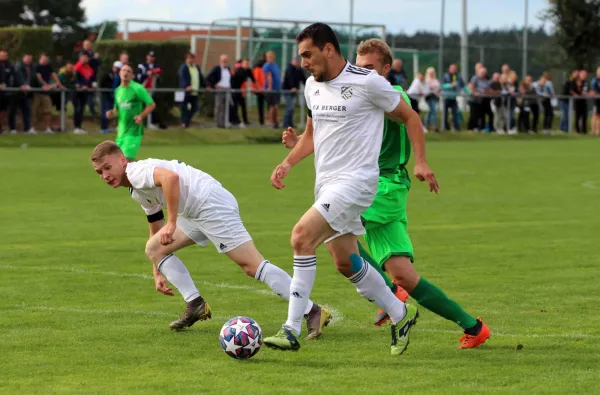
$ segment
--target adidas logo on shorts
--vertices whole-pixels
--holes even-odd
[[[291,295],[297,298],[302,298],[302,296],[297,292],[292,292]]]
[[[220,250],[223,250],[227,248],[227,246],[222,243],[221,242],[219,246]]]
[[[330,206],[331,205],[327,203],[323,203],[325,204],[322,204],[322,207],[328,212],[329,212]]]

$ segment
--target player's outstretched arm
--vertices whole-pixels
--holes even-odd
[[[297,141],[294,147],[281,164],[278,165],[273,172],[271,178],[271,183],[276,189],[281,189],[286,186],[281,182],[287,175],[292,167],[314,152],[313,133],[313,128],[312,119],[309,115],[307,118],[306,128],[302,138]]]
[[[402,99],[398,105],[392,112],[386,114],[387,117],[397,122],[405,124],[415,155],[415,167],[414,174],[417,179],[428,182],[430,191],[439,192],[439,185],[432,170],[430,168],[427,162],[425,144],[425,139],[420,116]]]
[[[173,240],[172,236],[176,229],[176,224],[178,213],[180,193],[179,175],[172,171],[159,167],[155,167],[153,175],[155,186],[162,188],[167,208],[167,224],[160,230],[161,234],[161,243],[165,245],[171,244]]]

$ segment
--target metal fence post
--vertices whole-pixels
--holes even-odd
[[[569,99],[569,104],[567,120],[568,122],[568,132],[569,134],[573,132],[573,124],[572,120],[574,105],[574,100],[572,96],[570,96]]]
[[[61,90],[60,95],[61,93],[61,99],[60,97],[61,102],[60,121],[60,128],[63,133],[66,129],[66,92],[65,90]]]
[[[507,133],[511,131],[511,127],[512,111],[511,112],[512,104],[512,97],[513,96],[509,95],[507,96],[507,100],[504,117],[505,119],[504,121]]]
[[[440,106],[440,113],[441,111],[439,130],[441,131],[445,130],[446,120],[445,102],[445,98],[443,92],[441,93],[439,102]],[[436,107],[436,111],[438,110]]]
[[[227,89],[225,95],[226,95],[225,102],[225,118],[224,122],[225,128],[229,128],[231,127],[230,118],[230,111],[231,97],[231,93],[230,89]]]

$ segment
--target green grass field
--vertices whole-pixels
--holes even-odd
[[[425,185],[415,182],[409,200],[410,229],[415,246],[418,270],[471,312],[484,318],[494,335],[482,349],[458,351],[459,328],[423,309],[408,351],[398,359],[389,355],[389,329],[371,326],[376,307],[360,297],[351,284],[336,272],[324,248],[319,249],[317,278],[312,297],[333,309],[335,320],[318,342],[304,342],[298,353],[283,353],[264,348],[250,361],[232,361],[219,348],[218,331],[230,316],[249,315],[261,325],[266,336],[275,333],[286,316],[287,304],[216,252],[215,247],[191,247],[179,253],[214,312],[213,318],[179,334],[168,331],[167,324],[184,310],[181,298],[163,296],[155,291],[144,249],[148,233],[145,216],[126,189],[113,190],[102,183],[88,162],[91,145],[98,136],[1,136],[0,165],[2,184],[0,263],[0,394],[208,394],[261,393],[269,394],[528,393],[595,393],[600,372],[600,317],[598,313],[600,266],[598,236],[600,232],[598,156],[600,141],[584,138],[474,138],[470,141],[429,141],[429,158],[442,188],[438,196],[427,193]],[[245,223],[265,257],[291,273],[292,263],[289,236],[294,223],[311,204],[314,173],[312,159],[293,170],[286,189],[278,192],[269,185],[270,172],[286,153],[280,145],[206,145],[183,134],[161,146],[151,135],[139,156],[180,159],[215,176],[237,197]],[[72,148],[45,147],[56,137]],[[25,141],[30,143],[27,149],[17,148]]]

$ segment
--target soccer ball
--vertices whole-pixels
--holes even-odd
[[[229,319],[223,326],[220,332],[220,341],[221,347],[226,354],[235,359],[247,359],[253,357],[260,349],[262,345],[262,331],[258,323],[249,317],[241,316]]]

